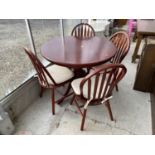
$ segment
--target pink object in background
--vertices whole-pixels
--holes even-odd
[[[128,23],[129,23],[128,26],[128,35],[131,36],[131,34],[134,30],[136,28],[136,24],[137,24],[135,20],[134,19],[130,19]]]

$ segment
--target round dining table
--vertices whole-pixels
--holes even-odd
[[[97,65],[104,63],[108,61],[114,56],[116,52],[116,48],[114,44],[111,41],[104,37],[98,37],[96,36],[89,39],[84,39],[82,40],[72,36],[67,36],[63,37],[55,37],[44,44],[41,48],[41,53],[44,58],[53,63],[56,64],[67,67],[74,68],[76,74],[79,74],[83,67],[84,68],[90,68]]]

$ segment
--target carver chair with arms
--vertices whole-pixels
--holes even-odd
[[[84,129],[84,125],[86,116],[87,110],[88,105],[92,105],[105,104],[108,110],[110,117],[110,118],[113,122],[113,117],[111,109],[109,100],[111,99],[113,89],[119,81],[123,78],[127,71],[124,65],[120,64],[106,64],[106,65],[99,67],[96,69],[91,71],[86,77],[73,80],[71,84],[74,92],[73,100],[72,98],[71,104],[74,102],[76,105],[78,109],[78,110],[82,116],[81,129],[82,130]],[[79,105],[79,100],[81,101]],[[83,102],[83,103],[81,106],[80,104]]]
[[[70,95],[69,93],[70,87],[71,89],[70,83],[73,79],[74,78],[74,74],[71,70],[66,67],[58,66],[60,65],[54,65],[56,64],[47,67],[47,68],[43,66],[43,65],[37,57],[32,53],[33,52],[25,48],[24,49],[25,53],[27,54],[31,61],[37,73],[37,76],[39,83],[41,87],[40,97],[41,97],[45,88],[51,89],[52,108],[52,110],[53,116],[55,113],[55,103],[59,103],[60,104],[65,98],[66,97]],[[66,91],[62,97],[56,101],[55,100],[55,91],[57,87],[63,86],[68,83],[68,86]]]

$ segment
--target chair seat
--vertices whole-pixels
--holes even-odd
[[[73,80],[71,84],[72,87],[75,94],[77,95],[81,95],[80,86],[80,84],[83,79],[84,78],[79,78],[74,80]],[[91,79],[91,95],[90,93],[91,98],[93,98],[94,92],[95,88],[94,90],[95,86],[95,78],[97,77],[93,76]],[[83,87],[83,95],[87,100],[88,98],[88,86],[87,82],[86,82]],[[97,92],[95,98],[96,99],[100,99],[98,98],[99,92],[99,88],[98,86]],[[104,88],[106,83],[105,81],[105,83],[102,90],[101,96],[102,96],[105,88]],[[99,86],[101,82],[101,78],[99,78]],[[108,86],[107,90],[109,88]]]
[[[60,66],[58,65],[53,65],[48,67],[47,68],[48,72],[50,73],[57,84],[60,84],[74,77],[74,74],[69,68]],[[49,83],[49,84],[53,84],[53,83],[49,77],[50,76],[46,76],[47,80]]]
[[[83,79],[84,78],[80,78],[73,80],[71,84],[72,87],[76,95],[81,95],[80,86],[80,84]]]

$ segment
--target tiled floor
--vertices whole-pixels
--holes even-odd
[[[85,131],[81,132],[80,129],[81,117],[79,113],[77,113],[75,105],[69,105],[70,100],[68,99],[60,106],[56,105],[56,115],[52,116],[51,110],[50,97],[49,91],[45,93],[43,98],[39,99],[24,112],[19,118],[16,122],[16,134],[120,134],[152,134],[151,116],[150,97],[149,93],[145,93],[138,91],[132,90],[133,86],[137,64],[132,64],[131,59],[132,53],[136,43],[132,43],[130,51],[123,63],[127,67],[128,71],[125,77],[119,84],[119,92],[113,91],[113,97],[111,101],[111,105],[113,113],[115,120],[114,122],[110,121],[108,113],[106,108],[102,105],[90,107],[88,109],[88,116],[86,120],[85,127]]]

